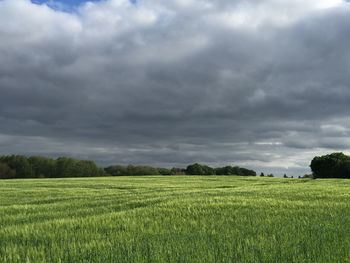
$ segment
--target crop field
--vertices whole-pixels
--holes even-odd
[[[127,177],[17,180],[0,180],[0,262],[194,262],[326,262],[350,262],[350,180],[318,180],[235,177],[214,176],[208,177],[185,176],[159,177]]]

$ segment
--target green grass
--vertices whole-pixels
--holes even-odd
[[[350,262],[350,180],[316,180],[227,177],[119,177],[114,178],[43,179],[31,180],[14,180],[0,181],[0,262],[191,262],[311,262],[340,263]]]

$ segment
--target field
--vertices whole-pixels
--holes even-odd
[[[316,262],[350,262],[350,180],[316,180],[228,177],[180,177],[139,177],[9,180],[0,180],[0,262],[187,262]]]

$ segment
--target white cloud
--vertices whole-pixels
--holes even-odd
[[[307,0],[296,0],[292,1],[278,0],[268,0],[264,1],[234,1],[235,4],[232,5],[223,10],[218,10],[209,15],[209,18],[213,23],[235,28],[247,28],[256,29],[262,26],[272,26],[279,27],[288,25],[322,9],[340,7],[345,3],[341,0],[325,0],[321,1]]]

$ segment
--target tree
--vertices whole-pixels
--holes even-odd
[[[150,166],[140,166],[128,165],[127,168],[127,174],[130,175],[140,176],[145,175],[160,175],[158,169]]]
[[[4,163],[0,163],[0,179],[10,179],[15,178],[16,173],[15,172],[15,171],[11,169],[8,165]]]
[[[97,177],[103,175],[103,172],[101,172],[101,169],[97,167],[95,163],[93,161],[85,160],[78,160],[80,161],[75,161],[74,166],[72,169],[72,174],[69,176],[76,177]]]
[[[202,165],[201,165],[197,163],[190,165],[186,167],[186,174],[191,175],[202,175],[204,172]]]
[[[52,159],[40,156],[33,156],[28,158],[28,160],[32,168],[34,177],[55,177],[56,173],[56,161]]]
[[[173,172],[169,169],[165,168],[157,168],[157,169],[159,173],[159,174],[164,175],[171,175],[172,173]]]
[[[243,176],[256,176],[256,172],[252,170],[244,168],[239,168],[240,170],[240,174]]]
[[[104,171],[98,167],[95,163],[95,162],[88,160],[76,160],[72,158],[66,157],[59,157],[56,161],[56,172],[55,177],[95,177],[102,176],[104,175]]]
[[[208,166],[196,163],[188,166],[187,166],[186,170],[186,174],[191,175],[215,175],[215,170],[212,168]]]
[[[122,165],[115,165],[109,166],[103,169],[98,167],[93,161],[87,160],[79,160],[68,157],[60,157],[56,159],[40,156],[34,156],[28,157],[20,155],[9,155],[7,156],[0,156],[1,170],[1,177],[30,178],[45,178],[84,177],[92,177],[108,175],[115,176],[126,175],[130,176],[139,175],[213,175],[256,176],[256,172],[252,170],[235,166],[227,166],[215,168],[202,164],[197,163],[189,165],[186,169],[178,168],[166,169],[168,168],[160,168],[144,165],[137,166],[133,165],[124,166]],[[343,169],[345,174],[347,170]]]
[[[76,177],[75,172],[76,171],[75,168],[76,161],[74,159],[67,157],[59,157],[56,161],[56,172],[55,177]]]
[[[263,172],[261,172],[260,177],[264,177],[265,176]]]
[[[0,162],[7,164],[10,168],[16,172],[16,178],[32,178],[34,177],[34,173],[31,165],[29,162],[27,157],[20,155],[11,155],[9,156],[4,156],[0,157]]]
[[[179,168],[173,167],[171,170],[171,175],[185,175],[186,173],[186,169]]]
[[[119,165],[112,165],[114,166],[109,166],[104,169],[107,174],[114,176],[123,176],[128,175],[127,172],[127,170],[125,166]]]
[[[237,166],[226,166],[224,167],[219,167],[214,169],[215,174],[218,175],[228,175],[245,176],[256,176],[256,172],[255,171],[244,168],[241,168]]]
[[[310,167],[313,173],[313,178],[350,178],[350,157],[340,152],[334,153],[322,156],[316,156],[311,162]]]

